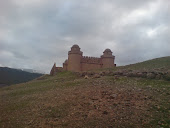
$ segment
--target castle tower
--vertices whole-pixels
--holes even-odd
[[[78,45],[74,45],[71,47],[71,51],[68,52],[68,63],[67,70],[70,71],[76,71],[77,72],[81,71],[81,64],[80,64],[82,56],[83,53],[80,51],[80,47]]]
[[[103,55],[101,57],[103,66],[101,67],[104,68],[108,68],[115,67],[114,60],[115,60],[115,56],[112,55],[112,51],[110,49],[106,49],[103,53]]]

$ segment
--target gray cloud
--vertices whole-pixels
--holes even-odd
[[[30,68],[48,72],[55,61],[59,67],[66,58],[71,46],[76,43],[80,46],[85,55],[98,57],[101,55],[105,48],[110,48],[115,56],[117,65],[124,65],[141,61],[157,57],[166,56],[170,56],[170,41],[169,37],[170,29],[170,10],[169,8],[170,4],[169,0],[145,0],[141,1],[137,0],[96,0],[92,1],[88,0],[84,1],[72,0],[68,1],[56,0],[57,1],[49,0],[8,0],[4,1],[0,1],[0,66],[8,66],[16,68]]]

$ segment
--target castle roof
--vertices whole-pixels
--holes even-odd
[[[76,44],[75,44],[71,47],[74,48],[81,48]]]
[[[105,49],[104,53],[105,52],[113,52],[109,49]]]
[[[71,47],[71,51],[68,52],[68,54],[73,54],[71,53],[76,54],[82,55],[82,51],[81,53],[80,48],[77,44],[75,44]]]

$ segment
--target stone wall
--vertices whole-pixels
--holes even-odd
[[[103,66],[101,64],[89,63],[81,63],[81,71],[85,71],[92,70],[99,69]]]
[[[93,57],[83,56],[81,60],[81,63],[85,63],[94,64],[101,64],[101,58]]]
[[[74,45],[71,47],[71,51],[68,52],[68,58],[63,64],[63,69],[61,70],[68,71],[72,71],[76,72],[92,70],[103,68],[110,68],[115,67],[114,61],[115,57],[115,56],[112,55],[112,51],[110,49],[106,49],[103,53],[103,54],[100,58],[94,57],[83,56],[83,52],[81,50],[80,52],[80,47],[78,45]],[[53,67],[53,68],[50,74],[56,74],[54,73],[58,70]]]
[[[81,71],[95,70],[96,69],[102,68],[101,58],[93,57],[83,56],[81,60]]]
[[[80,61],[81,63],[81,58],[82,56],[78,54],[69,54],[68,63],[67,70],[70,71],[77,71],[75,72],[81,71],[81,66]]]
[[[114,60],[114,58],[108,58],[104,57],[106,58],[102,58],[102,62],[103,66],[102,68],[110,68],[115,67]]]
[[[88,78],[93,77],[99,76],[97,77],[106,76],[113,76],[117,78],[122,76],[125,77],[134,77],[145,78],[150,79],[165,80],[170,81],[170,70],[166,71],[162,71],[155,69],[154,69],[151,71],[134,70],[123,70],[113,71],[115,70],[105,71],[98,72],[92,71],[85,71],[78,74],[83,77],[88,76]]]

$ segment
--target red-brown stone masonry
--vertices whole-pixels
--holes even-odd
[[[98,69],[102,68],[102,65],[101,64],[89,63],[81,63],[81,71],[86,71],[91,70]]]
[[[79,72],[80,71],[85,71],[97,69],[104,68],[108,68],[115,67],[114,60],[116,58],[112,55],[112,51],[110,49],[106,49],[103,53],[103,54],[100,58],[94,57],[82,56],[83,54],[83,52],[81,52],[79,47],[78,45],[74,45],[71,47],[71,51],[68,52],[68,60],[66,60],[63,64],[63,68],[53,68],[56,66],[54,65],[50,73],[52,75],[59,71],[64,70]]]
[[[70,67],[78,65],[80,65],[80,69],[75,71],[85,71],[92,70],[96,69],[105,68],[115,67],[114,60],[113,58],[107,59],[109,58],[98,58],[94,57],[82,56],[82,59],[81,57],[80,63],[77,63],[73,65],[74,64],[68,65],[63,65],[63,69],[66,70],[68,70],[68,66]],[[77,61],[78,62],[80,61],[74,60],[77,58],[72,58],[74,59],[70,61],[75,62]]]

